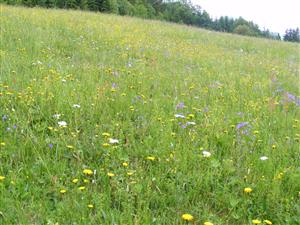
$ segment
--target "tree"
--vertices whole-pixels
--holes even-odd
[[[287,29],[286,31],[283,40],[284,38],[284,41],[296,42],[300,42],[299,29],[300,28],[295,28],[297,29]]]

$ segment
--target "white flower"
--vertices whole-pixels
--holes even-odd
[[[187,122],[186,125],[196,125],[196,123],[194,122]]]
[[[110,145],[111,144],[115,144],[119,143],[119,140],[111,138],[109,140]]]
[[[185,116],[181,114],[175,114],[175,116],[174,114],[175,118],[185,118]]]
[[[67,81],[64,79],[60,80],[64,83]]]
[[[268,159],[268,157],[267,156],[263,156],[259,158],[261,159],[260,160],[264,161]]]
[[[54,113],[53,118],[58,119],[60,118],[61,114],[55,114]]]
[[[207,151],[202,151],[203,156],[208,158],[209,157],[211,156],[211,153]]]
[[[64,121],[59,121],[58,124],[59,126],[63,127],[67,126],[67,123]]]
[[[80,105],[78,104],[73,104],[73,108],[80,108]]]

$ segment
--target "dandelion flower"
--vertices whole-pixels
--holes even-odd
[[[187,221],[191,221],[195,218],[190,214],[183,214],[182,217],[183,220]]]
[[[124,167],[128,167],[128,163],[127,162],[123,162],[122,164]]]
[[[74,146],[70,145],[65,146],[70,149],[74,149]]]
[[[261,224],[261,221],[257,219],[255,219],[251,221],[253,222],[251,223],[256,224]]]
[[[209,222],[204,222],[204,225],[215,225],[213,223]]]
[[[77,189],[80,190],[85,190],[85,186],[81,186]]]
[[[5,178],[5,176],[0,176],[0,181],[3,181]]]
[[[102,136],[106,137],[110,137],[110,134],[106,132],[104,132],[103,131]]]
[[[106,174],[110,177],[114,177],[116,175],[113,173],[109,172]]]
[[[79,179],[76,178],[71,181],[75,184],[78,183]]]
[[[60,192],[62,194],[66,193],[68,191],[64,189],[61,189]]]
[[[151,156],[149,156],[145,158],[148,160],[153,161],[155,160],[155,157]]]
[[[1,142],[0,144],[1,146],[5,146],[7,144],[5,142]]]
[[[245,189],[244,187],[244,192],[247,193],[251,193],[253,191],[252,188],[248,187],[246,187]]]
[[[272,222],[269,220],[265,220],[263,221],[265,224],[272,225]]]
[[[87,207],[90,208],[94,208],[94,205],[92,204],[88,204]]]
[[[108,143],[103,143],[102,146],[105,147],[109,147],[111,145]]]
[[[89,169],[84,169],[83,172],[85,175],[92,175],[93,173],[93,171]]]

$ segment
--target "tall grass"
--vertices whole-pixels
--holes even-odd
[[[180,25],[100,14],[76,11],[29,9],[1,5],[1,32],[0,53],[1,57],[0,96],[0,224],[202,224],[210,222],[216,225],[238,224],[300,224],[300,156],[299,143],[300,133],[299,110],[299,45],[212,32]],[[181,217],[187,213],[194,217]]]

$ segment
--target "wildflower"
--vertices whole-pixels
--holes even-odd
[[[61,189],[60,192],[62,194],[66,193],[68,191],[64,189]]]
[[[111,145],[108,143],[103,143],[102,146],[105,147],[109,147]]]
[[[272,149],[276,149],[277,147],[274,143],[272,146]]]
[[[191,119],[195,117],[195,115],[193,114],[188,114],[188,117]]]
[[[135,106],[131,106],[128,108],[132,111],[136,110],[134,108],[134,107]]]
[[[84,175],[92,175],[93,173],[93,171],[89,169],[84,169],[83,172]]]
[[[3,181],[5,178],[5,176],[0,176],[0,181]]]
[[[155,160],[155,157],[151,156],[149,156],[145,158],[148,160],[153,161]]]
[[[204,225],[213,225],[213,223],[209,222],[204,222]]]
[[[175,114],[175,116],[174,114],[175,118],[183,118],[181,119],[185,118],[185,116],[181,114]]]
[[[251,221],[253,222],[251,223],[256,224],[261,224],[261,221],[257,219],[255,219]]]
[[[78,104],[73,104],[72,108],[73,107],[74,108],[78,108],[82,107]]]
[[[186,125],[196,125],[196,123],[194,122],[187,122]]]
[[[70,149],[74,149],[74,146],[70,145],[65,146]]]
[[[263,222],[269,225],[272,225],[272,222],[269,220],[264,220]]]
[[[88,179],[84,179],[83,182],[85,183],[89,183],[89,180]]]
[[[76,178],[71,181],[75,184],[80,180]]]
[[[68,124],[64,121],[59,121],[58,124],[60,127],[66,127],[67,125]]]
[[[110,177],[114,177],[116,175],[113,173],[109,172],[106,174]]]
[[[268,159],[268,157],[267,156],[263,156],[259,158],[261,159],[260,160],[264,161]]]
[[[2,117],[2,121],[5,122],[8,118],[8,116],[7,115],[3,115]]]
[[[202,151],[203,158],[204,157],[206,157],[207,158],[211,156],[211,153],[207,151]]]
[[[58,119],[60,118],[61,114],[55,114],[54,113],[53,118]]]
[[[180,102],[176,107],[176,109],[181,109],[185,107],[184,103],[182,102]]]
[[[110,137],[110,134],[106,132],[105,132],[101,134],[103,135],[102,136],[106,137]]]
[[[190,214],[183,214],[182,217],[183,220],[187,221],[191,221],[195,218]]]
[[[53,148],[53,144],[51,143],[48,145],[51,150]]]
[[[128,167],[128,163],[127,162],[123,162],[122,164],[124,167]]]
[[[119,143],[119,140],[111,138],[109,140],[110,145],[111,144],[115,144]]]
[[[85,186],[81,186],[77,189],[80,190],[82,190],[80,191],[85,190]]]
[[[94,205],[92,204],[88,204],[87,207],[90,208],[94,208]]]
[[[0,144],[1,146],[5,146],[7,144],[5,142],[1,142]]]
[[[236,129],[240,129],[245,126],[249,124],[248,122],[243,122],[238,124],[237,123]]]
[[[245,189],[244,187],[244,192],[247,193],[251,193],[252,192],[252,188],[248,187],[246,187]]]

